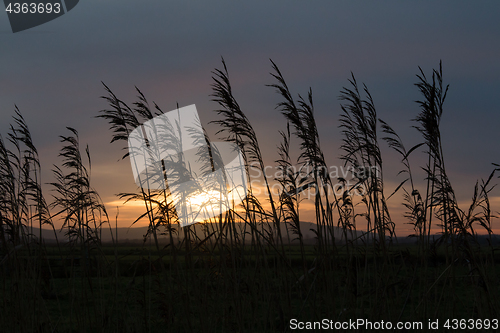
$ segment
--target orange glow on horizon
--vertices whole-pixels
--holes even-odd
[[[118,217],[118,227],[130,227],[132,223],[138,217],[145,212],[146,207],[143,201],[137,200],[130,201],[125,204],[120,200],[113,200],[106,203],[111,224],[114,225],[117,207],[119,212]],[[405,207],[402,206],[400,202],[395,201],[389,204],[389,208],[392,220],[395,221],[395,228],[396,236],[401,237],[405,237],[414,233],[412,225],[408,224],[408,220],[404,216]],[[315,210],[314,203],[310,200],[304,200],[299,203],[299,217],[301,221],[314,223],[315,219]],[[356,222],[356,226],[359,231],[366,231],[367,227],[366,220],[362,217],[357,217]],[[496,218],[492,218],[492,230],[494,234],[500,234],[500,221]],[[202,196],[197,199],[195,198],[190,199],[190,203],[199,205],[206,200],[206,196]],[[139,227],[147,226],[149,222],[146,217],[132,226]],[[487,233],[481,226],[475,225],[475,232],[480,235],[486,235]],[[500,202],[500,197],[492,197],[489,201],[494,208]],[[442,230],[434,225],[432,229],[432,234],[438,234]],[[262,203],[267,202],[266,198],[261,198]],[[466,208],[466,201],[461,206]],[[208,221],[200,221],[199,223],[210,222]],[[358,209],[362,209],[360,206]]]

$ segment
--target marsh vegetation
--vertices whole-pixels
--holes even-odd
[[[270,89],[276,90],[279,101],[276,108],[283,116],[284,126],[275,161],[264,161],[256,133],[232,89],[225,61],[220,68],[213,71],[213,100],[218,105],[214,115],[222,137],[238,146],[243,153],[247,174],[255,167],[265,174],[265,165],[273,164],[283,172],[275,180],[261,179],[266,195],[255,195],[251,185],[241,206],[214,217],[205,223],[181,228],[168,190],[139,189],[135,192],[118,194],[123,201],[138,200],[144,204],[144,213],[134,221],[149,222],[142,245],[120,243],[116,238],[117,217],[110,217],[91,180],[91,156],[89,148],[81,148],[77,130],[69,127],[61,139],[60,161],[54,166],[50,194],[43,193],[39,157],[25,119],[16,108],[10,132],[0,142],[0,316],[0,327],[6,332],[287,332],[290,319],[317,321],[327,318],[337,321],[361,318],[390,321],[423,321],[453,318],[499,318],[500,277],[498,247],[493,238],[492,225],[496,208],[490,205],[489,195],[494,188],[500,166],[493,163],[492,172],[473,186],[470,206],[460,207],[445,166],[440,127],[448,86],[444,83],[441,65],[427,77],[421,69],[415,86],[422,95],[412,124],[421,135],[421,143],[407,148],[388,121],[381,120],[369,90],[352,76],[340,94],[341,106],[338,123],[343,136],[341,161],[355,172],[350,184],[343,178],[332,179],[320,142],[311,89],[301,96],[291,91],[277,65],[273,62]],[[128,105],[104,85],[107,107],[97,115],[110,124],[112,143],[124,146],[132,129],[164,112],[155,104],[151,105],[139,89],[136,103]],[[399,154],[403,180],[395,190],[386,193],[381,145],[387,145]],[[305,191],[313,190],[314,220],[312,231],[305,230],[301,212]],[[394,221],[387,203],[392,196],[403,198],[406,221]],[[398,243],[395,225],[409,222],[414,229],[412,245]],[[425,165],[411,165],[409,156],[424,151]],[[42,236],[42,229],[51,229],[57,242],[49,243]],[[270,181],[281,184],[281,193],[271,192]],[[102,242],[103,233],[112,235],[111,242]],[[414,172],[423,169],[425,178],[419,180]],[[338,184],[344,185],[340,194],[332,189]],[[64,238],[54,229],[61,223]],[[486,244],[478,242],[478,233],[487,240]],[[313,241],[304,235],[313,232]]]

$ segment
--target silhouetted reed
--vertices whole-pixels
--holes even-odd
[[[118,243],[118,211],[113,231],[104,205],[91,181],[91,161],[89,148],[81,149],[77,129],[68,127],[69,134],[60,137],[62,147],[60,151],[61,164],[53,166],[52,199],[48,205],[42,192],[40,159],[25,120],[17,108],[6,142],[0,137],[0,325],[4,331],[28,332],[164,332],[232,331],[247,332],[289,332],[289,319],[315,321],[327,318],[338,321],[361,318],[372,320],[423,321],[451,318],[498,318],[498,248],[492,226],[496,214],[491,199],[500,167],[497,163],[487,178],[476,181],[469,207],[460,207],[446,169],[440,127],[448,86],[444,85],[441,63],[428,79],[421,69],[416,86],[422,96],[414,125],[423,140],[406,149],[399,135],[381,116],[366,86],[359,86],[353,75],[340,93],[341,111],[338,125],[343,135],[340,160],[353,179],[331,175],[322,149],[311,89],[305,95],[294,98],[278,66],[273,61],[271,78],[279,99],[276,107],[286,119],[277,152],[275,179],[265,177],[266,164],[253,125],[236,99],[224,59],[221,68],[213,71],[212,99],[216,104],[218,134],[241,150],[245,165],[242,175],[248,181],[247,196],[240,204],[203,222],[182,228],[179,221],[186,212],[178,212],[173,192],[181,182],[194,181],[181,195],[200,190],[196,176],[206,176],[224,168],[221,152],[202,130],[193,129],[191,135],[198,148],[195,154],[202,166],[195,175],[181,154],[164,158],[164,151],[184,152],[176,135],[180,124],[161,123],[150,134],[152,158],[161,161],[161,172],[137,172],[139,166],[132,163],[138,183],[157,186],[139,186],[135,192],[116,194],[123,202],[141,201],[145,208],[129,225],[147,221],[148,227],[140,246]],[[97,116],[109,122],[113,142],[126,142],[133,130],[164,114],[159,106],[150,104],[138,88],[136,101],[129,106],[104,85],[108,107]],[[401,159],[403,178],[387,197],[379,134]],[[395,225],[386,202],[401,199],[408,224],[413,225],[415,245],[396,238]],[[258,194],[249,173],[256,169],[262,175],[261,184],[265,194]],[[304,223],[306,200],[313,205],[313,224]],[[427,164],[415,167],[410,160],[423,149]],[[55,243],[50,245],[43,235],[47,228],[54,232]],[[123,154],[123,159],[135,157],[133,149]],[[112,243],[106,245],[104,234],[110,232]],[[61,222],[62,234],[55,231],[56,220]],[[278,193],[270,191],[278,183]],[[419,180],[420,168],[425,175]]]

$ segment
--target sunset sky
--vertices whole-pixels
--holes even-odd
[[[136,100],[135,86],[165,111],[196,103],[203,126],[207,126],[213,140],[217,128],[208,122],[217,119],[216,103],[210,101],[213,68],[221,68],[221,56],[225,58],[236,98],[253,125],[261,146],[266,164],[275,165],[280,137],[278,131],[286,128],[284,117],[274,108],[281,98],[267,84],[273,84],[270,58],[278,65],[293,93],[304,95],[312,88],[321,143],[328,165],[341,165],[339,148],[342,140],[338,119],[341,113],[339,93],[353,72],[359,82],[365,82],[373,97],[379,116],[397,130],[408,149],[422,140],[412,125],[419,108],[414,101],[421,98],[415,85],[419,65],[427,75],[443,61],[444,79],[450,86],[441,125],[444,155],[447,171],[463,210],[470,200],[476,180],[488,177],[493,168],[492,163],[500,163],[500,106],[498,99],[500,86],[500,1],[413,1],[170,1],[86,0],[81,2],[72,11],[49,23],[18,33],[12,33],[6,13],[0,14],[0,134],[5,138],[17,104],[28,124],[41,157],[44,183],[53,181],[51,171],[54,164],[61,165],[59,135],[69,135],[66,126],[79,130],[82,147],[88,143],[92,158],[92,182],[106,204],[112,219],[122,202],[114,194],[136,190],[129,161],[121,159],[125,142],[110,144],[111,133],[105,120],[95,118],[108,104],[99,96],[106,95],[101,80],[120,98],[130,104]],[[398,156],[381,141],[386,191],[389,195],[403,178],[396,173],[402,168]],[[409,228],[401,217],[401,199],[395,196],[388,202],[399,234],[407,234]],[[141,211],[141,206],[120,207],[120,224],[127,227]],[[426,164],[421,148],[410,161],[422,181],[425,174],[416,167]],[[500,188],[491,192],[494,211],[500,211]],[[500,233],[500,222],[496,220],[494,230]],[[50,186],[43,188],[50,195]],[[297,140],[291,143],[297,149]]]

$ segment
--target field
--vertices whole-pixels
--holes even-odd
[[[1,291],[3,327],[8,331],[51,331],[72,332],[85,331],[142,332],[221,332],[225,331],[258,332],[285,331],[292,318],[302,321],[320,321],[325,318],[337,321],[347,321],[353,318],[364,318],[373,321],[421,321],[426,323],[429,318],[444,320],[451,318],[478,318],[480,313],[495,319],[495,301],[500,295],[498,284],[500,256],[484,250],[475,254],[485,268],[484,274],[471,272],[470,265],[464,258],[448,264],[443,250],[427,258],[418,255],[418,247],[414,245],[394,245],[389,247],[387,255],[382,256],[359,249],[359,253],[352,255],[341,249],[330,256],[319,260],[315,246],[306,246],[304,259],[298,245],[287,245],[283,253],[277,253],[271,248],[255,251],[249,247],[240,254],[222,249],[211,251],[201,248],[190,253],[179,251],[174,262],[174,256],[167,249],[157,252],[154,246],[108,245],[98,249],[91,249],[86,257],[82,258],[79,251],[68,247],[47,246],[43,250],[39,276],[29,276],[30,266],[39,264],[36,255],[30,255],[28,250],[20,250],[16,255],[16,268],[3,265],[3,283]],[[303,263],[312,269],[304,276]],[[20,267],[24,272],[24,276],[18,276]],[[488,284],[494,287],[490,290],[485,289]],[[34,254],[40,249],[32,248]],[[480,282],[483,277],[488,281]]]

